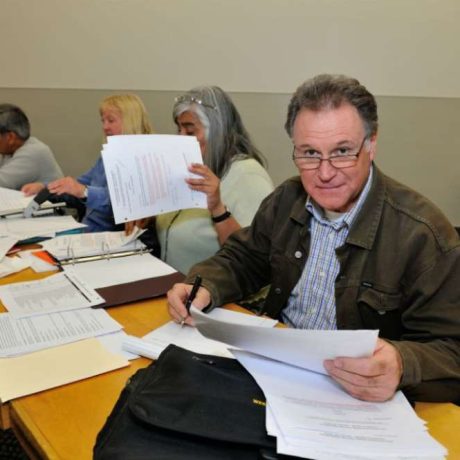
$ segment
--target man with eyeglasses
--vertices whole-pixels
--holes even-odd
[[[201,274],[202,284],[193,303],[199,308],[242,299],[270,282],[270,290],[261,313],[280,319],[291,327],[309,329],[379,329],[379,338],[373,357],[362,359],[338,357],[324,363],[327,372],[351,395],[363,400],[383,401],[392,397],[396,390],[402,389],[411,400],[460,402],[460,242],[454,228],[436,207],[416,192],[384,175],[373,163],[376,151],[378,122],[376,100],[357,80],[345,76],[319,75],[301,85],[291,98],[285,127],[293,142],[293,158],[300,176],[287,180],[263,202],[251,226],[236,233],[214,257],[193,267],[183,284],[176,285],[168,294],[169,310],[174,320],[192,323],[183,305],[196,275]]]

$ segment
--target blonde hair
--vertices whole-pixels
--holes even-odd
[[[99,105],[99,110],[102,115],[103,110],[114,109],[120,113],[123,121],[123,134],[151,134],[153,131],[146,108],[141,99],[136,94],[121,94],[119,95],[114,95],[104,98]]]

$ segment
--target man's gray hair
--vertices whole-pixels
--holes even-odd
[[[292,137],[293,126],[296,118],[300,110],[307,109],[314,111],[318,111],[337,108],[344,104],[350,104],[356,108],[363,122],[366,133],[366,137],[376,134],[378,129],[378,118],[376,101],[373,95],[356,79],[341,75],[320,74],[310,79],[299,86],[293,95],[289,104],[285,128],[289,136]]]
[[[5,104],[0,104],[0,135],[9,132],[14,132],[18,137],[24,141],[28,139],[30,135],[30,124],[28,119],[24,112],[18,107],[12,104],[3,103]]]
[[[194,88],[183,95],[176,98],[176,102],[173,108],[173,118],[176,123],[178,116],[187,111],[194,112],[200,120],[205,130],[206,146],[206,153],[203,159],[204,163],[220,178],[224,176],[235,157],[252,158],[264,165],[264,160],[262,155],[252,142],[248,133],[243,124],[240,116],[230,97],[220,88],[216,86],[204,86]]]

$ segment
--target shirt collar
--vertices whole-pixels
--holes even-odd
[[[311,213],[314,219],[320,223],[331,226],[336,230],[339,230],[344,227],[350,228],[354,220],[358,214],[368,194],[371,187],[373,172],[373,167],[371,164],[370,172],[365,185],[357,201],[351,209],[346,212],[338,219],[332,221],[326,218],[323,210],[309,195],[306,202],[306,210]]]

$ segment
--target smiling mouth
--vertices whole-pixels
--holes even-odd
[[[317,186],[318,189],[323,190],[331,190],[336,189],[342,186],[340,185],[329,186],[331,185],[327,186]]]

